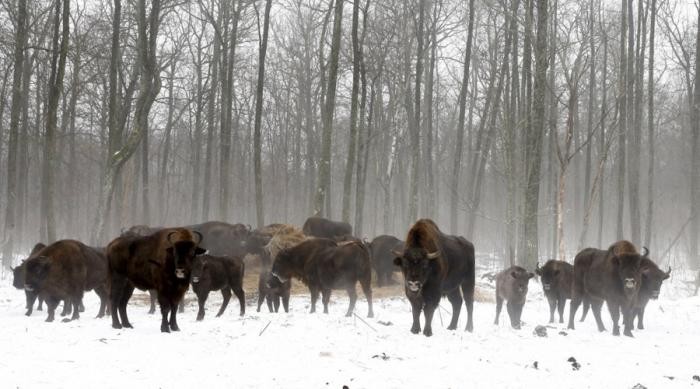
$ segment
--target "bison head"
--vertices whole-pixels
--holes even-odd
[[[671,268],[669,267],[667,272],[664,272],[655,266],[644,266],[641,271],[642,275],[641,285],[640,288],[650,295],[651,299],[658,299],[663,281],[669,278],[671,272]]]
[[[405,280],[405,287],[408,292],[416,294],[420,292],[423,287],[428,280],[437,270],[437,260],[440,256],[440,251],[430,252],[421,247],[412,247],[406,249],[403,253],[395,251],[391,251],[397,256],[394,260],[394,264],[400,267]]]
[[[26,267],[24,281],[24,289],[30,292],[40,289],[49,273],[51,266],[51,261],[49,257],[43,256],[36,256],[38,257],[31,258],[26,261]]]
[[[264,251],[264,248],[269,242],[272,236],[255,231],[248,235],[245,239],[241,241],[241,245],[245,250],[246,252],[251,254],[262,255]]]
[[[528,289],[529,280],[534,277],[534,274],[523,269],[519,269],[515,268],[517,269],[511,271],[509,275],[512,279],[513,291],[517,296],[526,296]]]
[[[641,285],[641,272],[640,270],[642,258],[639,254],[627,253],[619,255],[613,256],[612,262],[617,271],[617,275],[620,281],[624,291],[624,294],[629,298],[633,298],[638,292]]]
[[[25,279],[26,261],[23,261],[20,265],[11,269],[13,273],[13,286],[18,289],[24,289]]]
[[[196,284],[200,282],[204,277],[205,272],[207,268],[208,262],[207,258],[201,256],[197,256],[199,257],[195,257],[192,268],[191,276],[191,280],[192,284]]]
[[[561,270],[552,265],[551,267],[549,263],[544,266],[545,267],[540,267],[538,262],[535,272],[541,277],[541,281],[543,288],[545,292],[552,290],[558,289],[559,277]]]
[[[275,259],[270,273],[273,277],[270,278],[269,285],[274,288],[281,286],[279,285],[289,281],[292,275],[293,271],[293,265],[291,256],[291,252],[288,248],[284,250],[280,251]]]
[[[170,270],[174,271],[176,278],[181,279],[189,279],[192,268],[192,264],[196,255],[204,254],[206,250],[197,246],[202,239],[201,233],[194,231],[193,233],[199,237],[196,242],[192,240],[180,240],[173,242],[171,237],[178,232],[173,230],[167,237],[171,247],[167,247],[166,267]]]

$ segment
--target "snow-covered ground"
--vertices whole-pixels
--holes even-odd
[[[132,299],[128,312],[135,329],[113,330],[109,318],[94,319],[99,304],[95,294],[90,291],[85,298],[86,311],[78,321],[45,323],[45,311],[24,317],[24,293],[11,287],[11,279],[0,280],[0,388],[86,388],[90,387],[179,388],[215,387],[273,388],[407,388],[418,387],[441,388],[631,388],[638,384],[651,388],[685,388],[700,385],[692,376],[700,375],[700,326],[700,297],[689,297],[689,287],[678,279],[673,286],[664,285],[661,300],[651,302],[647,310],[646,330],[636,331],[634,339],[597,332],[592,316],[573,331],[566,330],[565,324],[549,326],[546,339],[533,335],[535,325],[548,323],[548,308],[538,283],[531,283],[529,298],[523,313],[524,328],[519,331],[510,329],[505,308],[502,313],[500,326],[493,325],[495,306],[491,301],[475,303],[475,329],[473,333],[465,333],[466,314],[463,307],[459,331],[446,331],[450,304],[443,299],[441,313],[435,316],[433,338],[410,334],[410,306],[404,296],[375,299],[375,318],[366,320],[367,304],[361,296],[355,312],[368,324],[356,317],[343,317],[348,303],[344,292],[334,292],[329,314],[308,314],[309,294],[292,296],[290,314],[255,313],[255,291],[249,290],[246,316],[238,317],[238,304],[234,298],[223,317],[214,317],[220,301],[218,292],[211,294],[205,321],[195,322],[196,303],[191,301],[179,318],[181,333],[160,334],[160,315],[148,315],[144,299]],[[569,360],[572,356],[580,366],[577,371]],[[604,317],[610,329],[609,316],[604,309]],[[483,291],[488,298],[492,293],[487,287]]]

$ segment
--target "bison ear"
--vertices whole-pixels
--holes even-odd
[[[620,265],[620,260],[618,256],[616,255],[614,256],[613,256],[611,260],[612,264],[616,267],[619,267]]]
[[[402,260],[403,259],[399,256],[396,256],[393,260],[393,264],[396,266],[401,266]]]
[[[532,278],[536,275],[534,273],[530,272],[528,274],[528,279]]]
[[[517,279],[518,277],[518,273],[514,271],[513,271],[510,273],[512,278]]]
[[[540,276],[542,275],[542,271],[541,268],[537,267],[535,270],[535,273]]]
[[[205,249],[200,247],[196,247],[195,250],[195,256],[200,255],[202,255],[206,253],[208,251]]]
[[[171,246],[166,248],[166,251],[169,256],[172,256],[174,253],[174,248]]]

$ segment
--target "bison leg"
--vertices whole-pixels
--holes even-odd
[[[205,315],[205,304],[208,297],[208,291],[200,291],[200,293],[197,293],[198,301],[198,313],[196,319],[198,321],[204,320],[203,319]]]
[[[155,289],[151,289],[147,292],[149,292],[150,300],[150,307],[148,313],[150,314],[154,314],[156,310],[155,302],[157,301],[157,292]]]
[[[640,307],[636,309],[637,324],[637,328],[640,330],[644,330],[644,322],[643,324],[645,309],[645,305],[641,305]],[[634,316],[633,316],[632,320],[632,324],[633,324]]]
[[[27,291],[25,291],[26,301],[26,307],[27,311],[24,315],[29,316],[31,315],[33,311],[33,307],[34,303],[37,298],[37,297],[36,293]],[[36,308],[39,310],[41,309]]]
[[[410,300],[412,308],[413,323],[410,331],[414,334],[418,334],[421,330],[420,323],[420,315],[422,308],[423,304],[420,299],[415,298]]]
[[[275,293],[274,292],[272,301],[274,312],[277,313],[278,313],[280,304],[280,298],[279,294]]]
[[[119,304],[119,314],[121,317],[121,323],[124,328],[133,328],[128,319],[127,310],[127,306],[130,299],[134,290],[134,285],[127,281],[126,285],[122,294]]]
[[[223,288],[222,287],[221,292],[223,297],[223,301],[219,311],[218,312],[216,316],[216,317],[220,317],[224,312],[225,311],[230,300],[232,294],[230,288],[227,286]]]
[[[119,318],[119,314],[121,310],[122,297],[126,288],[126,284],[128,281],[123,277],[115,274],[111,274],[110,281],[111,286],[110,289],[110,302],[112,309],[111,313],[112,321],[112,327],[116,329],[121,329],[122,327]]]
[[[360,282],[363,292],[368,303],[368,313],[367,318],[374,318],[373,307],[372,297],[371,280],[371,276],[363,280],[360,280]]]
[[[173,302],[171,304],[170,315],[169,326],[171,331],[180,331],[179,327],[177,324],[177,319],[176,319],[178,311],[178,307],[179,303]]]
[[[55,311],[59,303],[59,300],[53,297],[49,297],[46,301],[47,305],[47,309],[48,315],[46,321],[47,322],[53,322],[55,317]]]
[[[85,306],[83,304],[82,297],[78,305],[78,308],[79,312],[84,312],[85,310]]]
[[[619,336],[620,334],[619,320],[620,316],[620,306],[617,304],[607,300],[607,304],[613,323],[613,329],[612,334],[615,336]]]
[[[580,322],[584,322],[590,308],[591,304],[587,299],[584,299],[583,302],[583,308],[582,315],[580,319]]]
[[[629,337],[633,337],[632,330],[634,328],[633,323],[634,313],[634,308],[622,306],[620,309],[622,314],[624,327],[624,335]]]
[[[593,314],[597,324],[598,328],[599,331],[602,332],[606,330],[604,325],[602,321],[601,312],[602,310],[603,300],[595,300],[591,302],[590,303],[590,304],[592,308]]]
[[[461,305],[463,301],[462,297],[458,288],[456,288],[447,295],[448,299],[452,305],[452,317],[449,327],[448,325],[448,330],[454,330],[457,328],[458,320],[460,315]]]
[[[557,299],[553,296],[546,296],[547,298],[550,310],[550,316],[549,323],[554,323],[554,313],[557,307]]]
[[[519,304],[512,303],[509,300],[506,304],[507,309],[512,328],[516,329],[520,329],[521,328],[520,323],[518,312],[518,306]]]
[[[377,271],[377,286],[379,287],[383,287],[385,284],[385,280],[388,280],[388,278],[386,274],[383,271],[379,270],[381,271]]]
[[[100,307],[97,315],[96,318],[100,318],[104,317],[108,304],[108,294],[105,285],[101,285],[95,288],[95,292],[98,296],[100,300]]]
[[[184,313],[185,300],[184,296],[183,296],[178,305],[178,312],[180,313]]]
[[[169,333],[170,331],[169,315],[172,308],[176,312],[178,307],[175,305],[171,308],[171,302],[167,299],[160,293],[158,293],[158,301],[160,308],[162,318],[161,319],[161,332]]]
[[[262,305],[265,300],[266,296],[266,294],[264,291],[260,290],[259,289],[258,299],[257,312],[260,312],[261,308]]]
[[[322,301],[324,308],[323,312],[324,314],[328,314],[329,313],[328,309],[329,299],[330,301],[331,290],[329,289],[322,289],[321,291],[322,297]],[[350,298],[350,302],[351,306],[354,306],[352,298]],[[355,298],[356,300],[356,296],[355,294]]]
[[[503,302],[503,298],[501,298],[497,293],[496,300],[496,314],[494,322],[495,326],[499,324],[499,318],[502,308]]]
[[[576,328],[574,324],[575,320],[575,315],[577,310],[581,304],[582,303],[582,299],[574,291],[574,295],[572,298],[570,305],[569,319],[568,328],[572,330]]]
[[[37,311],[43,311],[43,304],[44,300],[42,296],[37,296],[38,298],[38,302]]]
[[[432,321],[434,313],[439,303],[426,303],[424,310],[425,325],[423,330],[423,334],[428,337],[432,336]]]
[[[69,299],[65,299],[64,301],[63,299],[63,309],[60,315],[63,317],[71,314],[72,312],[72,305]]]
[[[560,296],[557,303],[557,307],[559,316],[559,323],[564,323],[563,314],[566,302],[566,298]]]
[[[284,308],[285,313],[288,313],[289,309],[289,307],[290,291],[288,290],[282,292],[282,304]]]
[[[270,292],[265,295],[265,298],[266,304],[270,313],[273,313],[274,311],[273,298],[273,294]]]
[[[233,292],[236,296],[238,299],[240,307],[240,316],[243,316],[245,313],[245,293],[240,284],[233,287],[232,288]]]
[[[81,303],[82,299],[82,294],[81,292],[80,296],[76,296],[71,298],[70,301],[73,307],[73,313],[71,319],[65,318],[61,321],[63,322],[68,322],[79,319],[79,307]]]
[[[310,313],[315,313],[316,309],[316,303],[318,299],[319,293],[319,291],[317,287],[313,287],[309,286],[311,297],[311,306]]]
[[[473,331],[473,323],[472,319],[474,299],[474,285],[473,280],[463,282],[461,287],[464,300],[467,311],[468,316],[466,325],[465,330],[471,332]]]
[[[348,317],[352,316],[356,303],[357,299],[357,294],[356,289],[354,283],[352,286],[347,288],[347,292],[349,297],[349,306],[345,316]],[[324,302],[324,312],[326,309],[325,307],[328,305]],[[330,289],[328,294],[330,295]],[[324,299],[325,301],[325,297],[324,295]]]

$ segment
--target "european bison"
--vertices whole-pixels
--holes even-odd
[[[623,317],[624,335],[632,337],[632,318],[634,306],[641,283],[641,271],[642,257],[631,243],[627,241],[619,241],[609,247],[607,251],[590,248],[585,249],[578,253],[574,261],[574,276],[568,328],[574,329],[574,319],[576,311],[584,298],[588,299],[592,307],[599,331],[605,331],[601,316],[602,303],[606,302],[613,321],[613,335],[619,336],[620,328],[618,323],[621,311]]]
[[[660,289],[664,280],[669,279],[671,271],[670,266],[667,272],[662,271],[654,262],[645,255],[642,259],[641,267],[642,271],[642,275],[641,284],[634,310],[634,315],[637,319],[637,328],[641,330],[644,329],[644,315],[646,306],[650,299],[657,299],[660,294]]]
[[[42,311],[43,298],[34,291],[29,291],[24,288],[25,283],[26,265],[26,260],[23,260],[21,264],[11,269],[13,272],[13,286],[18,289],[25,291],[26,303],[26,307],[27,311],[24,315],[28,316],[32,315],[34,302],[38,299],[37,311]],[[41,250],[47,246],[42,243],[37,243],[30,253],[28,259],[33,258]],[[69,308],[71,303],[66,302],[64,306],[64,311],[66,308],[66,304]]]
[[[194,225],[186,226],[187,229],[201,233],[202,237],[201,246],[207,248],[209,254],[215,256],[237,257],[242,258],[248,253],[246,247],[246,241],[251,233],[251,226],[240,224],[232,224],[216,221],[210,221],[203,223]]]
[[[388,285],[392,283],[392,273],[398,269],[393,262],[395,255],[392,253],[395,251],[400,252],[404,246],[404,242],[393,236],[387,235],[381,235],[374,238],[370,244],[370,248],[372,255],[372,264],[377,276],[377,285],[380,286]]]
[[[452,305],[452,318],[448,329],[452,330],[456,329],[463,299],[459,289],[461,285],[468,316],[466,330],[473,331],[472,317],[475,281],[475,266],[474,245],[462,237],[443,234],[431,219],[420,219],[409,230],[403,252],[396,252],[395,265],[400,266],[405,280],[405,292],[412,306],[413,322],[411,332],[417,335],[420,331],[420,313],[424,309],[425,321],[424,336],[432,336],[431,324],[434,312],[438,305],[442,295],[445,294]]]
[[[42,249],[33,257],[26,261],[25,290],[35,292],[47,302],[48,312],[47,322],[53,321],[56,308],[60,300],[68,300],[72,306],[72,318],[63,320],[68,321],[78,319],[81,304],[84,291],[94,289],[100,298],[100,309],[97,317],[103,317],[107,304],[107,264],[103,253],[98,249],[92,248],[74,240],[60,240]]]
[[[133,328],[128,319],[126,308],[135,287],[144,290],[156,289],[162,316],[161,332],[179,331],[176,318],[178,304],[182,299],[189,285],[192,263],[195,256],[203,254],[206,250],[198,246],[202,239],[201,233],[183,228],[167,228],[145,237],[130,235],[120,237],[112,241],[107,248],[107,253],[111,286],[112,318],[112,327],[117,329],[124,328]]]
[[[223,314],[230,300],[233,291],[239,300],[240,308],[240,315],[243,316],[245,312],[245,296],[242,286],[244,274],[244,264],[242,259],[238,258],[210,256],[205,254],[196,257],[194,260],[191,277],[192,288],[198,298],[199,310],[197,316],[198,321],[202,320],[205,315],[205,303],[210,292],[216,290],[221,290],[223,301],[222,305],[216,316],[219,317]]]
[[[332,289],[345,289],[349,297],[349,305],[346,316],[351,316],[357,299],[356,284],[359,280],[368,303],[368,317],[373,317],[371,282],[371,267],[368,249],[362,241],[354,241],[338,243],[333,240],[324,238],[316,238],[307,240],[278,254],[273,264],[271,273],[275,278],[271,280],[270,285],[274,288],[280,287],[280,285],[289,282],[292,277],[298,278],[308,286],[311,294],[311,313],[315,313],[315,308],[319,293],[322,292],[322,300],[324,307],[324,313],[328,313],[328,305]]]
[[[352,236],[352,226],[345,222],[340,222],[334,221],[320,217],[312,216],[306,220],[302,228],[303,233],[308,236],[320,238],[325,238],[339,240],[340,237]]]
[[[535,273],[541,277],[541,281],[544,293],[548,301],[550,309],[550,323],[554,323],[554,315],[555,309],[558,310],[560,323],[564,323],[563,314],[567,298],[571,300],[571,289],[574,267],[567,262],[555,260],[548,260],[543,267],[540,267],[538,262]]]
[[[278,251],[285,248],[300,242],[305,239],[303,232],[296,226],[285,224],[273,224],[254,230],[246,240],[245,245],[248,253],[260,256],[262,265],[264,269],[269,269]]]
[[[496,316],[493,324],[498,325],[503,302],[505,299],[509,317],[511,322],[511,326],[515,329],[521,329],[521,314],[525,303],[528,290],[528,285],[530,278],[534,277],[534,274],[519,266],[512,266],[500,272],[496,277]]]
[[[289,311],[289,301],[291,290],[291,281],[283,283],[275,283],[271,272],[267,271],[260,273],[258,285],[258,299],[257,312],[259,312],[264,301],[266,303],[270,312],[279,312],[280,300],[281,300],[285,313]]]

